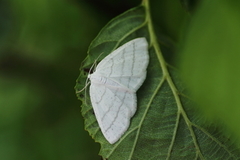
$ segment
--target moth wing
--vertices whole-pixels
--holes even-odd
[[[119,140],[119,139],[125,132],[128,129],[130,122],[131,117],[133,116],[136,110],[137,105],[136,94],[135,92],[133,93],[121,88],[115,87],[106,87],[105,85],[99,84],[91,83],[90,90],[90,96],[95,115],[101,130],[104,136],[108,141],[108,142],[112,144]]]

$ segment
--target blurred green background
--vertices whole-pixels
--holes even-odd
[[[68,159],[75,160],[86,160],[101,159],[98,155],[100,146],[92,140],[88,133],[84,129],[84,122],[80,112],[80,107],[81,103],[76,97],[74,89],[75,83],[79,73],[79,69],[81,62],[87,54],[87,49],[90,43],[101,29],[109,20],[123,12],[141,3],[141,0],[128,1],[116,0],[118,1],[104,0],[100,1],[88,0],[41,0],[37,1],[29,0],[0,0],[0,160],[43,160],[64,160]],[[154,18],[156,26],[162,26],[158,30],[162,33],[170,36],[176,42],[178,38],[181,24],[184,20],[185,12],[181,5],[179,0],[157,0],[152,2]]]

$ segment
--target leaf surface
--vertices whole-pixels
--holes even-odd
[[[107,142],[103,136],[97,122],[92,109],[88,91],[86,95],[82,92],[77,94],[79,99],[83,101],[82,109],[82,113],[85,119],[85,128],[95,140],[101,144],[100,155],[109,160],[143,160],[176,159],[180,160],[227,159],[238,159],[239,155],[239,151],[233,146],[229,139],[223,136],[215,126],[201,124],[199,116],[193,108],[193,105],[187,96],[184,95],[184,88],[179,79],[176,70],[168,66],[162,55],[157,38],[154,32],[151,20],[148,1],[144,1],[142,5],[132,9],[115,18],[107,24],[93,41],[89,48],[89,55],[82,64],[80,75],[77,80],[77,83],[75,88],[77,92],[84,87],[89,69],[94,63],[96,59],[99,61],[118,47],[132,39],[139,37],[146,37],[149,43],[149,50],[150,60],[147,72],[147,77],[141,88],[137,91],[138,105],[136,114],[132,117],[130,127],[118,142],[112,145]]]

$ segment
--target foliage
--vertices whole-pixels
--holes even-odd
[[[172,158],[180,155],[190,157],[211,155],[217,157],[234,157],[238,159],[238,148],[233,144],[232,135],[237,138],[239,134],[238,119],[239,112],[238,87],[238,69],[239,13],[239,1],[215,0],[211,1],[203,0],[154,0],[150,1],[151,10],[146,10],[146,5],[138,6],[141,1],[110,1],[48,0],[35,1],[29,0],[0,0],[0,101],[0,142],[0,159],[8,160],[23,159],[49,160],[58,159],[99,159],[99,144],[94,142],[84,128],[84,123],[80,111],[80,103],[77,99],[73,89],[80,64],[87,53],[87,48],[101,28],[108,29],[108,25],[103,27],[113,17],[112,23],[118,19],[117,15],[121,15],[137,9],[141,10],[138,23],[125,24],[129,27],[142,26],[137,31],[121,39],[123,43],[137,36],[146,36],[151,43],[149,73],[147,80],[138,93],[140,107],[135,117],[133,117],[128,135],[132,134],[136,139],[130,144],[127,136],[112,148],[104,139],[98,129],[96,134],[91,133],[95,140],[101,143],[100,155],[116,160],[121,156],[143,158],[148,159],[149,154],[142,154],[148,150],[154,160],[157,157]],[[104,42],[99,36],[92,43],[89,49],[90,54],[83,67],[89,67],[105,47],[104,54],[108,54],[121,43],[114,43],[99,47],[93,45]],[[174,141],[167,139],[171,130],[176,132]],[[175,121],[163,121],[167,114],[171,115],[168,120],[175,117]],[[202,118],[205,113],[210,120],[215,119],[212,123]],[[93,127],[98,128],[93,116],[86,120],[93,120]],[[125,35],[123,25],[116,30]],[[216,152],[212,150],[214,143],[217,147],[222,146]],[[217,127],[215,120],[223,126],[220,131]],[[154,30],[149,31],[149,24],[154,24]],[[188,97],[193,97],[196,104],[192,104]],[[180,82],[179,73],[184,81],[184,85]],[[120,42],[118,38],[122,36],[115,36],[115,42]],[[85,75],[83,75],[81,83],[85,82]],[[85,109],[90,109],[91,105],[85,105]],[[194,140],[192,132],[197,133]],[[150,12],[152,17],[145,18]],[[164,126],[165,122],[173,125]],[[157,141],[150,141],[153,136]],[[154,146],[161,148],[154,151]],[[81,88],[83,83],[76,87]],[[176,66],[181,69],[176,71]],[[131,16],[137,16],[132,12]],[[207,159],[218,159],[212,157]],[[140,133],[137,137],[135,133]]]
[[[78,97],[83,101],[82,109],[82,113],[85,119],[85,127],[96,142],[101,144],[100,154],[103,158],[116,160],[119,159],[207,159],[239,159],[240,153],[236,143],[230,138],[232,134],[226,134],[226,129],[221,125],[205,120],[205,116],[196,108],[202,106],[210,108],[209,105],[214,106],[214,102],[212,99],[210,104],[206,103],[208,94],[204,92],[204,96],[200,95],[196,98],[194,94],[203,94],[198,91],[207,91],[210,93],[215,91],[212,87],[208,86],[211,90],[204,87],[204,78],[201,86],[198,81],[202,77],[198,76],[199,70],[210,68],[210,64],[204,67],[200,65],[193,68],[192,66],[198,64],[198,59],[191,63],[191,58],[196,56],[193,51],[201,43],[206,45],[201,36],[195,36],[199,29],[199,23],[197,29],[194,28],[189,32],[190,42],[183,43],[188,47],[180,49],[182,54],[178,55],[182,61],[174,61],[183,66],[183,73],[188,72],[183,78],[187,78],[190,87],[186,89],[187,83],[183,85],[180,80],[177,69],[169,64],[163,56],[169,53],[168,41],[164,40],[160,41],[155,32],[150,14],[150,9],[148,1],[143,1],[142,5],[131,9],[111,20],[100,32],[90,45],[87,58],[83,61],[80,75],[77,81],[76,90],[77,92],[84,87],[88,72],[86,72],[92,65],[101,53],[105,56],[122,44],[134,38],[141,37],[146,37],[149,42],[149,48],[150,62],[147,77],[143,85],[138,92],[138,111],[132,119],[130,127],[120,140],[116,144],[112,145],[106,141],[101,132],[96,121],[88,94],[78,93]],[[194,97],[196,103],[192,103],[187,94]],[[211,53],[201,54],[201,59],[208,58],[206,55]],[[167,48],[162,54],[160,45]],[[192,38],[200,37],[195,43]],[[202,53],[201,49],[197,48],[198,54]],[[198,90],[194,90],[195,86],[199,86]],[[220,106],[227,106],[223,102]],[[193,45],[188,48],[189,43]],[[209,21],[213,22],[210,17]],[[188,66],[184,66],[186,62]],[[191,35],[192,31],[195,34]],[[217,54],[220,52],[213,52]],[[194,70],[198,71],[196,74]],[[200,32],[204,37],[204,34]],[[205,17],[200,18],[205,19]]]

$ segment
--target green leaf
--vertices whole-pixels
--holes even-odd
[[[218,128],[202,122],[199,114],[194,110],[193,105],[187,96],[184,95],[184,88],[179,79],[176,70],[169,66],[162,55],[157,38],[154,32],[153,26],[150,15],[150,11],[148,1],[144,0],[142,5],[132,9],[115,18],[107,24],[93,41],[89,47],[88,56],[82,64],[75,88],[79,99],[83,101],[82,110],[82,114],[85,120],[85,128],[97,143],[98,141],[101,145],[100,155],[104,158],[110,160],[120,160],[127,159],[131,160],[162,159],[176,159],[180,160],[207,159],[211,160],[220,159],[236,159],[240,157],[239,151],[227,137],[223,136]],[[94,64],[96,59],[99,61],[118,47],[130,40],[139,37],[146,37],[149,43],[149,50],[150,60],[147,72],[147,77],[141,88],[137,91],[138,105],[136,114],[133,117],[129,128],[119,141],[112,145],[108,143],[102,134],[94,115],[87,88],[86,93],[80,92],[85,86],[89,68]],[[100,55],[100,59],[96,58]]]
[[[193,18],[192,22],[189,27],[185,40],[185,44],[183,44],[183,48],[179,58],[184,80],[185,80],[194,99],[199,104],[199,108],[206,114],[209,119],[212,119],[226,126],[225,130],[240,139],[239,117],[240,113],[240,85],[239,81],[240,77],[239,67],[240,53],[240,44],[239,46],[240,38],[240,5],[239,1],[232,1],[220,0],[218,1],[204,1],[196,14]]]

